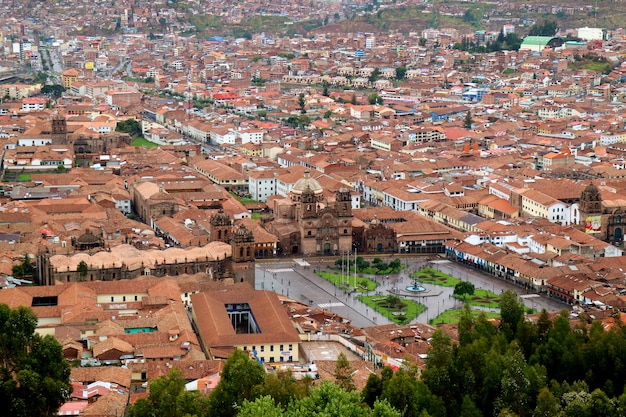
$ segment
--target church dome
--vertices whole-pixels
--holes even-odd
[[[299,179],[294,185],[291,191],[291,193],[298,195],[302,195],[306,191],[310,190],[313,194],[318,195],[323,193],[323,189],[319,182],[314,179],[310,177],[310,171],[305,169],[303,178]]]

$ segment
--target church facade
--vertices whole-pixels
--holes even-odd
[[[321,185],[314,179],[310,177],[309,171],[305,171],[304,176],[293,185],[289,199],[274,200],[273,219],[265,222],[264,227],[278,237],[281,254],[286,255],[334,255],[353,251],[353,239],[352,224],[353,218],[350,191],[346,188],[341,188],[337,190],[333,198],[325,198]]]

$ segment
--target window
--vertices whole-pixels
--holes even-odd
[[[136,301],[138,301],[138,297],[136,294],[134,297],[135,302]]]
[[[111,302],[114,302],[114,298],[112,295],[111,300]]]
[[[292,351],[293,350],[293,346],[294,345],[290,344],[288,346],[289,351]]]
[[[123,300],[125,303],[126,299],[126,296],[123,296]]]
[[[274,345],[271,345],[270,348],[270,352],[273,352],[274,350]]]
[[[281,344],[280,347],[280,348],[281,353],[284,349],[284,345]]]
[[[265,348],[263,344],[260,348],[261,352],[264,352],[265,349],[263,348]]]

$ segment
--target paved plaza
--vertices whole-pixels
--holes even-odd
[[[391,321],[359,301],[353,296],[317,275],[314,271],[334,264],[335,258],[313,259],[307,261],[283,258],[256,261],[256,289],[271,290],[308,305],[325,309],[350,320],[358,328],[391,323]],[[409,274],[422,268],[427,265],[459,279],[472,282],[476,287],[491,291],[497,294],[509,289],[517,293],[525,306],[538,310],[557,311],[571,307],[555,300],[535,294],[527,294],[523,288],[460,264],[444,259],[427,260],[423,258],[403,258],[402,262],[409,266],[395,276],[381,276],[374,278],[379,284],[376,291],[383,295],[394,294],[412,299],[426,306],[426,310],[411,322],[427,323],[447,309],[462,308],[462,303],[452,297],[453,288],[421,283],[426,291],[418,293],[411,293],[405,289],[412,283]]]

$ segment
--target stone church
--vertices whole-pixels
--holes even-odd
[[[622,246],[624,243],[624,236],[626,224],[626,207],[623,206],[623,200],[619,199],[612,201],[604,201],[598,188],[592,183],[586,187],[581,196],[579,205],[580,213],[581,225],[586,233],[593,234],[600,239],[617,246]]]
[[[273,217],[264,221],[264,228],[278,237],[280,253],[284,255],[334,255],[347,252],[352,252],[353,246],[351,194],[347,188],[340,188],[333,197],[325,198],[322,186],[306,170],[302,178],[297,181],[291,189],[289,198],[274,200]]]

